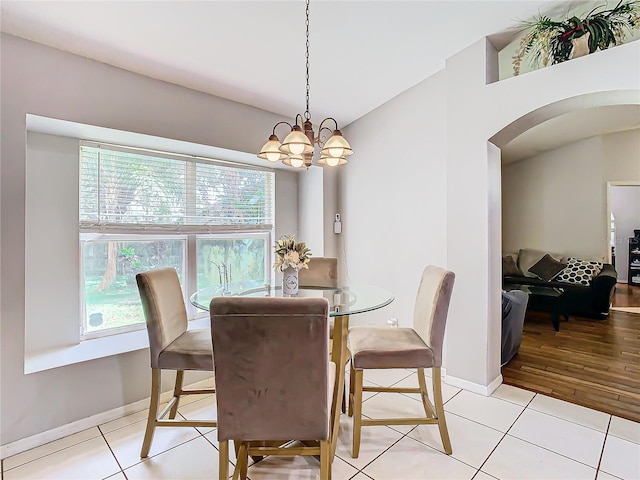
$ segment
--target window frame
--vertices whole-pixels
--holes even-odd
[[[113,222],[99,222],[79,221],[80,287],[80,299],[79,338],[80,342],[119,335],[143,330],[146,326],[144,322],[120,327],[113,327],[91,332],[86,332],[87,320],[85,274],[83,256],[83,241],[125,241],[184,240],[183,273],[182,291],[189,321],[201,319],[208,314],[190,304],[188,298],[197,289],[198,265],[197,238],[241,239],[249,237],[262,238],[265,242],[264,268],[265,274],[265,282],[274,282],[274,272],[270,269],[273,253],[271,247],[275,230],[275,173],[273,169],[202,157],[108,144],[81,140],[78,148],[80,165],[82,162],[82,147],[102,148],[107,150],[166,158],[186,162],[188,170],[195,172],[195,168],[189,168],[190,164],[203,163],[245,170],[259,170],[271,175],[268,190],[271,222],[259,224],[238,224],[230,222],[225,225],[162,225],[149,223],[141,224],[117,224]],[[195,188],[195,181],[186,181],[186,189]],[[79,181],[82,186],[82,168],[80,167]],[[94,238],[87,240],[82,237],[94,234]],[[81,206],[81,196],[78,196],[78,206]],[[195,190],[190,193],[195,195]]]

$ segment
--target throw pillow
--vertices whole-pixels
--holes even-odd
[[[566,265],[554,259],[548,254],[546,254],[534,265],[528,270],[542,280],[548,282],[554,278],[565,269]]]
[[[582,260],[571,257],[569,257],[567,266],[556,278],[557,281],[588,286],[591,284],[591,280],[602,270],[603,264],[599,262]]]
[[[502,257],[502,272],[503,276],[521,276],[523,275],[517,265],[515,260],[512,255],[506,255]]]
[[[527,248],[526,248],[519,250],[518,259],[518,265],[519,269],[523,272],[524,276],[531,278],[539,278],[528,270],[533,266],[543,257],[549,252],[545,251]],[[562,257],[558,255],[550,254],[551,257],[558,261],[561,261]]]

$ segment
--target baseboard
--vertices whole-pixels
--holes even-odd
[[[139,401],[85,418],[53,429],[0,446],[0,459],[4,459],[17,454],[45,444],[102,424],[112,421],[148,408],[149,407],[150,397]],[[169,401],[173,394],[173,390],[169,390],[161,394],[161,403]],[[203,387],[208,381],[208,379],[185,386],[185,388],[196,388]]]
[[[502,384],[503,380],[502,375],[500,374],[488,385],[483,385],[471,382],[463,379],[448,375],[444,378],[444,382],[449,385],[480,394],[484,396],[489,396]]]

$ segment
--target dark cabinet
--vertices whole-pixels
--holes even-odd
[[[640,285],[640,236],[637,236],[629,238],[628,277],[628,285]],[[635,232],[640,232],[640,231],[636,230]]]

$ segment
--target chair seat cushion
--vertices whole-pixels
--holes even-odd
[[[213,362],[211,334],[209,329],[195,329],[186,331],[177,338],[160,353],[158,360],[158,368],[164,369],[187,370],[209,370],[213,371]]]
[[[433,351],[412,328],[401,328],[354,326],[349,329],[348,346],[351,356],[353,368],[358,369],[418,368],[428,368],[434,366],[434,355]]]

